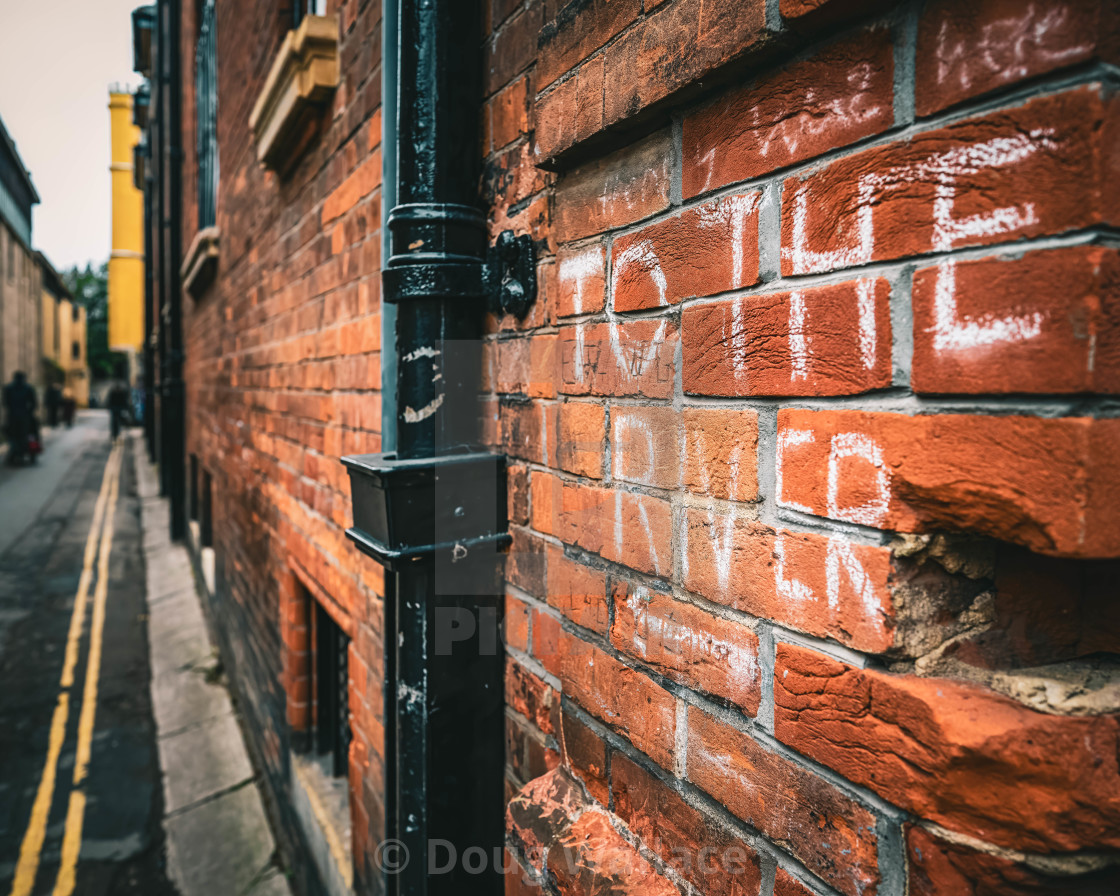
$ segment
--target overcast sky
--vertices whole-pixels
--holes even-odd
[[[106,261],[110,251],[110,147],[108,89],[115,82],[133,88],[141,79],[132,72],[130,11],[144,0],[0,0],[0,114],[42,199],[33,212],[33,243],[61,270],[75,264]]]

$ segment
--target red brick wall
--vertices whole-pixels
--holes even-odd
[[[1120,653],[1117,416],[1110,398],[1120,381],[1116,215],[1118,192],[1117,15],[1105,0],[916,0],[894,4],[848,0],[488,0],[482,186],[493,229],[532,233],[540,253],[541,296],[525,320],[490,320],[485,345],[485,433],[511,456],[506,615],[510,894],[887,894],[1114,893],[1120,886],[1117,657]],[[189,449],[213,475],[218,591],[212,608],[261,760],[283,811],[289,746],[308,723],[306,595],[322,602],[351,634],[351,808],[358,891],[378,888],[371,857],[382,832],[381,571],[345,541],[351,503],[339,456],[380,447],[380,3],[339,3],[343,83],[292,175],[282,179],[259,168],[247,119],[286,28],[283,10],[264,0],[219,3],[220,266],[217,283],[187,310]],[[193,237],[193,129],[186,127],[185,244]]]
[[[1117,224],[1117,15],[1107,2],[949,0],[903,3],[589,0],[491,4],[485,150],[494,226],[532,232],[541,251],[542,297],[527,319],[492,322],[486,387],[498,419],[492,439],[514,458],[509,499],[514,536],[507,601],[510,846],[521,867],[509,893],[897,894],[1104,893],[1120,889],[1120,701],[1117,696],[1120,423],[1109,397],[1120,384]]]
[[[332,0],[328,7],[340,20],[341,83],[293,171],[283,179],[259,166],[248,118],[291,20],[288,5],[270,0],[222,0],[217,8],[220,178],[217,221],[222,239],[217,281],[196,302],[186,298],[188,449],[213,476],[213,511],[218,590],[211,610],[254,743],[283,817],[287,800],[289,748],[309,725],[307,595],[321,602],[353,639],[350,651],[352,741],[350,757],[351,811],[357,885],[369,888],[368,845],[380,841],[383,810],[381,702],[381,570],[353,549],[343,533],[351,521],[348,483],[338,457],[380,448],[380,3],[375,0]],[[184,5],[185,152],[184,179],[184,249],[197,231],[193,106],[193,4]],[[306,851],[295,840],[289,860],[306,872]]]

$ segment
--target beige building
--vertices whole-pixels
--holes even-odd
[[[39,197],[11,139],[0,120],[0,380],[7,384],[17,370],[25,371],[29,381],[41,391],[43,383],[40,343],[41,323],[41,301],[40,268],[31,245],[31,207],[39,202]]]
[[[42,374],[44,387],[54,383],[72,396],[80,407],[89,406],[90,378],[87,359],[87,309],[75,301],[66,285],[42,252],[36,252],[42,284],[41,305],[41,320]]]

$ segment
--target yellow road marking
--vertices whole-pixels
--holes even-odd
[[[107,513],[99,550],[97,578],[90,629],[90,640],[77,737],[76,758],[63,839],[60,865],[53,893],[57,896],[69,896],[75,888],[76,871],[81,843],[86,797],[82,787],[88,774],[95,721],[100,672],[109,575],[109,564],[113,538],[113,517],[119,494],[119,469],[112,481]]]
[[[85,547],[83,564],[69,628],[59,692],[51,722],[46,759],[27,828],[22,843],[11,892],[12,896],[29,896],[33,889],[39,866],[56,779],[58,759],[64,742],[69,712],[69,693],[77,660],[94,561],[106,516],[106,506],[112,486],[119,474],[120,450],[115,447],[107,461]]]

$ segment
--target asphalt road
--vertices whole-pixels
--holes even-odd
[[[143,559],[133,463],[124,442],[111,452],[105,412],[82,412],[73,429],[53,432],[37,468],[0,468],[0,894],[162,895],[175,893],[165,873],[162,793],[151,701]]]

